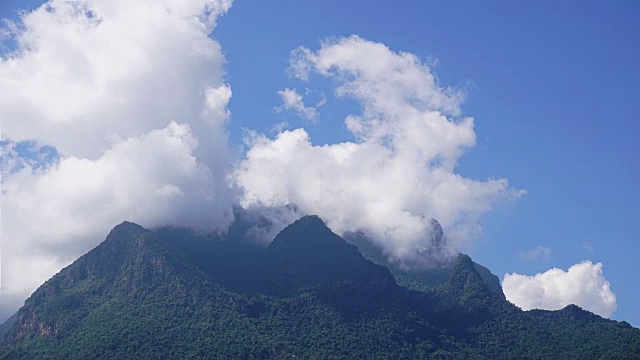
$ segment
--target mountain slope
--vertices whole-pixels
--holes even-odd
[[[387,269],[364,259],[355,248],[333,233],[316,217],[305,217],[283,230],[268,248],[255,247],[231,233],[225,236],[201,235],[182,229],[161,229],[150,231],[131,223],[124,223],[113,229],[104,242],[53,277],[36,291],[19,311],[0,348],[0,359],[226,358],[241,359],[273,358],[400,359],[490,358],[495,359],[528,358],[640,358],[640,331],[626,324],[603,319],[574,306],[555,312],[523,312],[489,289],[469,257],[463,255],[457,259],[449,280],[437,290],[415,291],[397,285]]]
[[[15,314],[11,316],[2,324],[0,324],[0,340],[3,339],[5,334],[13,324],[15,322],[17,314]]]

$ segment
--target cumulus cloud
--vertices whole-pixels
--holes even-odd
[[[449,235],[448,251],[452,256],[464,240],[479,232],[478,217],[499,202],[513,200],[524,192],[510,188],[506,179],[471,180],[454,172],[458,160],[464,152],[475,144],[474,119],[460,117],[463,94],[455,89],[442,87],[429,67],[412,54],[394,52],[384,45],[354,36],[323,43],[317,52],[302,47],[292,52],[291,71],[299,80],[307,81],[315,73],[336,82],[336,96],[358,100],[362,113],[348,115],[344,122],[355,141],[315,146],[304,129],[280,132],[275,138],[252,134],[249,140],[250,148],[233,176],[244,189],[243,206],[281,206],[294,202],[302,212],[319,214],[334,231],[341,233],[363,231],[394,260],[405,266],[434,267],[443,259],[431,256],[433,217],[441,223]]]
[[[109,135],[128,137],[166,126],[171,121],[188,121],[202,116],[204,99],[214,108],[207,120],[192,123],[195,133],[206,130],[205,124],[224,121],[227,114],[223,109],[231,96],[228,87],[223,83],[222,56],[219,44],[208,37],[216,17],[228,8],[230,1],[194,0],[180,2],[147,0],[132,2],[119,0],[69,1],[53,0],[22,17],[14,36],[19,48],[0,62],[0,106],[3,116],[3,135],[15,141],[34,140],[42,144],[53,145],[63,154],[95,158],[109,145]]]
[[[99,243],[111,227],[124,220],[132,220],[149,227],[168,224],[187,226],[214,231],[226,229],[233,217],[232,207],[236,200],[227,177],[232,162],[227,141],[226,124],[230,116],[227,106],[232,94],[231,89],[224,81],[224,60],[219,43],[209,37],[219,17],[232,6],[229,0],[142,1],[106,0],[74,1],[51,0],[34,11],[22,14],[19,21],[5,28],[17,45],[16,50],[0,58],[0,112],[2,116],[2,232],[0,317],[6,317],[42,282],[83,253]]]
[[[552,251],[550,247],[537,246],[537,247],[533,249],[528,251],[524,251],[520,253],[520,257],[523,259],[528,260],[533,260],[541,258],[548,260],[551,256]]]
[[[505,295],[507,299],[524,310],[536,309],[558,310],[570,304],[574,304],[604,317],[609,317],[615,312],[617,305],[616,297],[603,273],[603,265],[599,263],[594,264],[590,261],[584,261],[571,267],[566,271],[556,268],[531,276],[522,275],[514,273],[505,275],[502,284]]]

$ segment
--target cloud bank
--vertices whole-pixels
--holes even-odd
[[[226,124],[230,115],[227,106],[232,91],[224,81],[224,59],[219,44],[209,37],[216,24],[216,19],[230,8],[231,0],[202,0],[170,1],[144,0],[132,2],[121,0],[65,1],[52,0],[32,12],[22,14],[19,22],[9,26],[18,48],[0,60],[0,112],[2,116],[2,247],[0,316],[15,310],[31,291],[64,266],[97,244],[114,225],[126,219],[151,227],[166,224],[181,225],[214,231],[225,228],[233,220],[232,207],[236,200],[227,178],[232,162],[227,142]],[[52,146],[57,152],[51,161],[44,163],[36,161],[42,145]],[[21,155],[17,150],[26,141],[35,141],[31,155]]]
[[[254,133],[248,140],[250,147],[244,160],[234,174],[237,183],[244,189],[243,206],[281,206],[294,202],[303,213],[319,214],[338,233],[363,231],[394,260],[404,266],[438,267],[442,254],[433,257],[432,217],[438,220],[449,235],[448,253],[452,256],[464,240],[479,232],[478,218],[497,203],[513,200],[524,192],[510,188],[506,179],[472,180],[455,173],[456,162],[476,142],[473,118],[460,118],[463,94],[455,89],[441,87],[431,69],[412,54],[395,52],[382,44],[352,36],[322,43],[321,48],[315,52],[303,47],[292,52],[291,71],[299,80],[308,81],[313,74],[334,80],[337,96],[356,100],[361,105],[362,113],[348,115],[343,122],[355,141],[315,146],[304,129],[280,132],[274,139]]]
[[[558,310],[570,304],[574,304],[604,317],[610,317],[615,311],[617,307],[616,295],[611,291],[610,284],[604,276],[602,263],[594,264],[590,261],[584,261],[570,267],[567,272],[556,268],[531,276],[522,275],[514,273],[505,275],[502,284],[506,298],[513,303],[524,310],[536,309]]]

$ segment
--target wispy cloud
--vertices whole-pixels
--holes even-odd
[[[303,97],[297,90],[286,88],[286,89],[278,91],[278,93],[283,103],[280,107],[276,108],[276,111],[294,111],[299,117],[312,122],[317,122],[319,115],[317,109],[326,104],[326,99],[323,97],[315,106],[307,106],[304,104]]]
[[[585,251],[589,252],[593,252],[595,250],[594,246],[590,243],[585,241],[581,247],[580,248]]]
[[[541,258],[547,260],[551,257],[552,252],[552,248],[539,246],[534,249],[527,251],[520,252],[520,256],[522,259],[529,260],[533,260]]]
[[[290,127],[290,125],[288,122],[284,121],[283,121],[273,125],[270,129],[270,132],[273,134],[277,134],[281,132]]]

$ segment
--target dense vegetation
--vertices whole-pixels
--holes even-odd
[[[146,230],[134,224],[124,223],[114,228],[105,241],[44,284],[28,299],[8,331],[0,350],[0,359],[122,359],[126,358],[189,359],[219,358],[230,359],[287,358],[320,359],[441,359],[464,358],[491,359],[627,359],[640,358],[640,331],[623,322],[610,321],[573,306],[557,311],[521,311],[488,285],[468,256],[462,254],[450,269],[448,280],[435,288],[427,286],[421,292],[397,285],[388,269],[365,259],[355,247],[333,233],[316,217],[305,217],[283,230],[266,250],[243,240],[241,228],[234,228],[224,237],[198,235],[187,230],[173,229]]]

